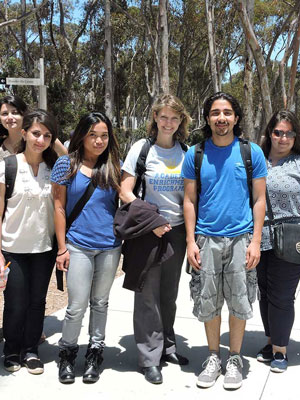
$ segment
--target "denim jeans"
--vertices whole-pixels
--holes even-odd
[[[56,249],[42,253],[26,254],[13,253],[2,251],[6,261],[11,261],[10,271],[5,292],[4,293],[3,331],[5,340],[4,349],[5,356],[12,354],[22,354],[23,357],[28,353],[38,354],[38,343],[42,333],[44,320],[46,296],[51,275],[55,263],[56,253]]]
[[[114,280],[120,257],[121,251],[121,246],[108,250],[89,250],[69,243],[67,246],[70,254],[70,263],[67,275],[68,303],[64,321],[63,322],[62,337],[59,342],[60,349],[72,348],[77,346],[78,339],[81,329],[82,321],[89,302],[90,306],[89,331],[90,341],[90,346],[99,348],[104,346],[105,330],[107,318],[108,302],[110,290]]]

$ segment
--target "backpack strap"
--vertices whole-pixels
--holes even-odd
[[[5,193],[3,217],[1,218],[4,218],[4,216],[7,206],[8,199],[11,198],[14,188],[17,172],[17,160],[16,155],[12,155],[4,158],[5,168],[5,183],[6,189]]]
[[[69,229],[80,213],[83,209],[86,204],[89,200],[93,193],[96,187],[94,185],[91,178],[91,180],[84,193],[75,205],[70,214],[66,219],[66,234]]]
[[[203,142],[198,143],[195,145],[194,162],[195,170],[197,185],[197,190],[198,200],[201,192],[201,177],[200,172],[201,174],[201,169],[203,158],[204,153],[205,141],[201,141]],[[198,205],[198,201],[197,199],[197,203]]]
[[[188,147],[185,143],[181,142],[179,142],[180,145],[182,150],[185,152],[189,151],[188,150]]]
[[[238,138],[240,146],[240,150],[242,159],[246,170],[247,179],[247,183],[249,194],[250,205],[253,210],[253,208],[252,184],[253,170],[251,152],[251,145],[249,141],[245,139],[239,138]]]
[[[146,159],[149,152],[151,146],[155,143],[156,139],[157,138],[147,138],[141,149],[140,153],[137,160],[135,172],[137,177],[133,192],[136,197],[140,197],[139,196],[140,187],[142,186],[142,193],[141,198],[143,201],[145,196],[146,190],[145,174],[146,170]]]

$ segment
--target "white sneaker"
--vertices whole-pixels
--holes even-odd
[[[202,365],[204,369],[198,377],[197,383],[196,383],[198,387],[207,388],[208,388],[214,385],[218,377],[220,376],[222,372],[221,361],[217,354],[211,354]]]
[[[226,389],[237,389],[241,387],[242,385],[243,378],[242,377],[242,371],[243,365],[241,357],[238,355],[233,355],[229,357],[226,367],[226,373],[225,375],[223,387]]]

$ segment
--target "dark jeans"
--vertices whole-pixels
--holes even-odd
[[[170,232],[166,233],[168,239],[172,245],[174,251],[174,255],[160,266],[155,266],[148,271],[144,286],[141,293],[135,292],[134,315],[134,333],[138,351],[138,362],[141,367],[158,366],[163,353],[168,354],[175,352],[176,348],[175,339],[175,333],[173,328],[176,312],[176,302],[181,271],[186,249],[186,236],[184,224],[172,228]]]
[[[17,354],[22,354],[31,353],[38,354],[38,343],[42,333],[45,309],[47,291],[56,256],[56,249],[43,253],[25,254],[11,253],[3,251],[3,254],[7,262],[11,260],[10,271],[6,288],[4,292],[3,333],[5,339],[4,350],[4,355]]]
[[[294,302],[296,289],[300,278],[300,265],[292,264],[277,258],[272,250],[261,252],[261,260],[257,267],[257,271],[258,283],[261,297],[260,300],[260,310],[266,336],[271,337],[272,344],[277,346],[284,347],[288,345],[290,335],[294,321]]]

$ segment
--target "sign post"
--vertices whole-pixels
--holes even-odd
[[[45,84],[44,86],[44,59],[40,57],[39,61],[36,66],[39,72],[39,74],[38,72],[39,77],[33,78],[17,78],[11,77],[13,78],[6,77],[8,78],[1,77],[0,80],[0,84],[11,85],[24,85],[39,86],[39,96],[38,107],[42,109],[47,109],[47,88]]]

